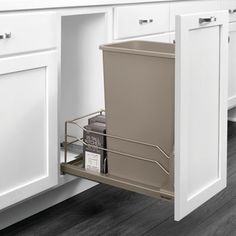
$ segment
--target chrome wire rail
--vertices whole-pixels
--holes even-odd
[[[147,146],[155,149],[159,151],[163,156],[164,157],[169,160],[171,158],[170,157],[160,146],[131,139],[113,135],[109,134],[106,134],[94,131],[88,130],[81,126],[78,122],[82,121],[81,120],[97,114],[103,115],[102,114],[106,112],[104,111],[106,110],[102,110],[86,115],[82,116],[78,118],[68,121],[65,122],[65,136],[64,149],[64,153],[65,163],[67,163],[67,159],[68,145],[73,144],[78,142],[86,146],[98,149],[104,151],[135,159],[147,162],[153,163],[159,166],[159,167],[162,171],[168,175],[170,174],[168,170],[159,162],[158,161],[135,155],[105,148],[99,147],[95,145],[87,144],[89,143],[84,142],[83,138],[81,138],[74,136],[68,134],[68,125],[75,125],[81,129],[83,131],[89,132],[90,133],[104,136],[110,138],[136,144],[141,145]],[[73,141],[68,142],[68,138],[73,139]]]

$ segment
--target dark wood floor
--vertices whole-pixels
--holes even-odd
[[[201,207],[180,222],[173,222],[173,202],[155,199],[135,193],[104,185],[99,185],[87,191],[29,218],[10,227],[4,230],[0,231],[0,236],[7,235],[20,235],[24,236],[33,235],[46,235],[50,236],[59,235],[65,236],[76,235],[87,235],[85,236],[106,235],[133,235],[137,236],[141,235],[166,236],[170,235],[191,236],[215,236],[236,235],[236,124],[229,122],[228,163],[228,187]]]

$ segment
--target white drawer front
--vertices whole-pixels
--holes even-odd
[[[193,1],[179,2],[171,3],[170,6],[170,30],[173,31],[175,30],[175,16],[178,15],[191,13],[195,13],[202,12],[218,10],[220,9],[220,5],[219,1],[215,1],[210,0],[206,1]]]
[[[170,33],[162,33],[164,34],[153,35],[140,38],[140,40],[142,40],[154,42],[162,42],[169,43],[170,41]]]
[[[114,38],[117,39],[133,37],[169,31],[169,3],[162,3],[160,4],[156,4],[140,5],[123,7],[119,7],[115,8],[114,21],[115,25],[114,26]]]
[[[157,34],[145,36],[137,37],[131,39],[133,40],[137,40],[155,42],[163,42],[168,43],[173,41],[170,41],[170,39],[174,33],[173,32],[169,33],[169,32],[167,33]],[[114,42],[123,42],[127,40],[128,39],[117,39],[119,40],[114,40]]]
[[[20,53],[56,47],[56,34],[57,30],[54,28],[57,26],[56,19],[56,14],[52,12],[45,13],[12,13],[0,14],[0,56],[9,54]]]
[[[229,18],[230,22],[232,22],[236,21],[236,1],[234,0],[221,0],[221,9],[224,10],[228,10],[229,12]]]

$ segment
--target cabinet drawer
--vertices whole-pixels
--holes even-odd
[[[175,30],[175,16],[178,15],[192,13],[202,12],[218,10],[220,9],[220,6],[219,1],[215,1],[209,0],[207,1],[193,1],[179,2],[171,3],[170,6],[170,30],[173,31]]]
[[[230,22],[236,21],[236,1],[234,0],[229,0],[225,1],[225,0],[224,1],[222,0],[221,3],[221,9],[226,10],[230,11],[229,12],[229,18]]]
[[[14,13],[0,14],[0,33],[1,37],[0,42],[0,56],[11,54],[19,53],[38,50],[51,48],[56,47],[56,32],[55,28],[56,22],[56,13],[50,12],[44,13]]]
[[[114,21],[114,38],[117,39],[126,38],[144,35],[152,34],[169,31],[169,3],[163,3],[161,4],[156,4],[140,5],[123,7],[119,7],[115,8]]]

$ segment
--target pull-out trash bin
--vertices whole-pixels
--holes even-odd
[[[174,142],[174,125],[175,57],[175,44],[140,41],[128,41],[124,42],[100,46],[103,51],[104,65],[105,101],[107,129],[107,133],[115,136],[122,137],[130,141],[126,141],[119,139],[107,138],[107,148],[129,154],[130,155],[124,155],[108,152],[108,173],[115,176],[137,182],[163,189],[169,191],[173,191],[173,170],[174,162],[173,158]]]

